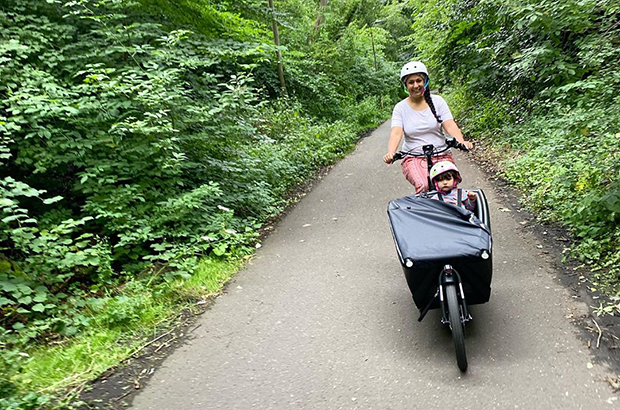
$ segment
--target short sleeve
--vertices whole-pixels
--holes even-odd
[[[452,119],[453,119],[453,115],[452,115],[448,105],[442,96],[434,95],[432,97],[435,108],[437,113],[440,117],[442,121],[446,121]]]
[[[400,104],[396,104],[393,110],[392,115],[391,123],[391,127],[403,127],[403,124],[402,113],[400,109]]]

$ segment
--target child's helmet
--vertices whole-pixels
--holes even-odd
[[[450,171],[454,171],[456,174],[454,185],[455,186],[462,182],[462,178],[458,169],[454,163],[449,161],[441,161],[435,164],[434,164],[430,171],[430,176],[431,180],[435,187],[435,189],[439,190],[437,182],[435,180],[436,177],[446,172]]]
[[[406,77],[411,74],[420,73],[425,74],[428,80],[429,75],[426,66],[421,62],[417,61],[413,61],[404,65],[401,70],[400,76],[401,82]]]

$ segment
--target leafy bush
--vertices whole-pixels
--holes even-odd
[[[235,231],[240,226],[221,198],[226,194],[216,181],[226,172],[226,152],[219,145],[228,139],[239,145],[242,136],[252,137],[255,94],[244,76],[234,76],[225,84],[213,70],[214,60],[201,57],[188,32],[165,32],[156,23],[129,23],[132,16],[120,13],[120,2],[69,2],[61,6],[23,0],[1,14],[2,37],[9,40],[4,50],[0,90],[7,95],[2,104],[3,162],[1,187],[3,194],[2,245],[8,252],[2,282],[2,324],[14,327],[47,316],[54,316],[69,294],[84,286],[116,283],[119,271],[129,275],[152,266],[182,275],[191,273],[193,255],[234,251],[252,237]],[[100,7],[98,15],[90,7]]]
[[[380,28],[373,31],[377,53],[371,54],[368,26],[354,18],[331,25],[326,34],[340,37],[333,47],[321,34],[309,43],[315,9],[294,7],[293,1],[277,2],[294,24],[305,20],[305,31],[283,30],[286,73],[291,92],[289,98],[275,99],[278,94],[270,32],[270,15],[257,0],[246,0],[234,5],[226,1],[194,0],[158,1],[78,0],[18,0],[0,5],[0,281],[0,384],[2,408],[41,408],[47,397],[30,393],[28,382],[17,375],[35,367],[28,355],[44,344],[82,337],[94,326],[120,332],[146,320],[141,312],[152,310],[153,291],[173,299],[164,289],[179,281],[195,279],[199,258],[234,259],[250,252],[258,236],[257,229],[286,205],[289,190],[350,151],[360,132],[383,121],[393,93],[390,68],[381,51],[388,40]],[[378,72],[374,67],[374,56],[378,56]],[[360,20],[370,18],[360,11]]]
[[[620,257],[619,189],[616,176],[620,174],[620,163],[618,158],[620,118],[615,108],[619,102],[620,78],[615,67],[620,55],[618,45],[620,34],[615,17],[620,9],[617,2],[607,0],[525,1],[503,0],[499,2],[456,0],[443,3],[441,12],[427,0],[411,0],[413,11],[420,14],[411,37],[415,49],[436,68],[439,80],[452,85],[455,111],[465,118],[461,122],[467,134],[487,140],[490,144],[511,150],[505,161],[506,176],[522,189],[529,204],[542,219],[558,221],[569,227],[579,241],[572,249],[573,256],[592,264],[607,294],[620,293],[620,281],[616,264]]]

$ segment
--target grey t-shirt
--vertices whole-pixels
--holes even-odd
[[[411,108],[407,102],[406,98],[395,105],[392,116],[391,127],[402,127],[404,132],[404,142],[402,146],[402,151],[411,151],[417,153],[422,153],[422,145],[433,144],[435,148],[442,149],[446,147],[445,139],[440,126],[429,107],[425,110],[421,111],[417,111]],[[432,100],[438,115],[443,122],[454,118],[453,117],[447,104],[441,96],[435,95],[431,95]]]

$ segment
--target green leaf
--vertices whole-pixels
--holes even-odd
[[[18,214],[14,215],[11,215],[6,217],[2,219],[2,222],[7,223],[12,221],[17,220],[24,217],[24,215]]]
[[[24,296],[18,299],[18,303],[25,305],[29,305],[32,301],[32,297],[30,296]]]
[[[38,303],[34,305],[31,309],[36,312],[42,312],[46,310],[46,306],[41,303]]]
[[[63,197],[61,196],[56,196],[52,198],[48,198],[44,200],[43,199],[43,203],[47,205],[47,204],[51,204],[59,201],[63,199]]]
[[[17,286],[14,284],[10,282],[6,281],[0,281],[0,289],[8,293],[10,293],[16,290],[17,290]]]
[[[0,206],[3,207],[14,205],[15,203],[14,201],[8,198],[0,198]]]
[[[222,244],[218,246],[217,247],[213,248],[213,253],[218,256],[221,256],[225,254],[226,252],[227,246],[226,244]]]

